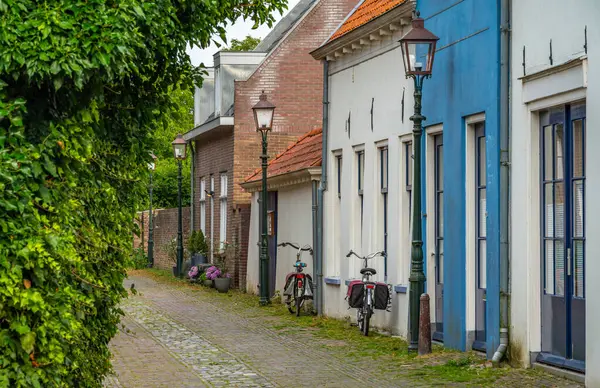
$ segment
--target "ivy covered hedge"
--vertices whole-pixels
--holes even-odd
[[[121,313],[117,303],[127,294],[122,285],[126,262],[130,254],[134,214],[139,198],[147,193],[141,179],[147,174],[148,151],[156,147],[156,132],[163,128],[165,118],[173,107],[169,91],[201,81],[200,70],[192,68],[185,52],[187,43],[205,47],[215,35],[223,36],[225,23],[241,17],[252,18],[257,23],[272,22],[271,12],[282,9],[286,0],[152,0],[0,0],[0,251],[0,386],[20,387],[41,386],[101,386],[102,378],[110,369],[109,341],[115,335]]]

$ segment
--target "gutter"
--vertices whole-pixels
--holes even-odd
[[[323,113],[322,136],[322,152],[321,179],[317,197],[317,218],[316,233],[317,239],[316,254],[316,288],[315,292],[317,312],[319,316],[323,316],[323,226],[324,204],[324,193],[327,189],[328,148],[328,133],[329,111],[329,62],[325,59],[323,62]]]
[[[510,199],[509,195],[510,173],[510,155],[509,146],[511,125],[510,120],[510,71],[511,15],[511,0],[500,0],[500,7],[500,114],[500,338],[500,344],[492,358],[493,366],[498,367],[501,361],[506,355],[508,349],[509,339],[509,300],[510,296],[509,283],[510,269],[509,260],[509,209]]]

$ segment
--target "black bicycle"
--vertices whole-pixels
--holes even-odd
[[[357,308],[357,323],[360,330],[367,337],[369,332],[370,319],[374,313],[374,309],[388,310],[391,303],[389,286],[384,283],[370,281],[372,276],[376,274],[376,270],[372,268],[368,267],[368,260],[378,256],[386,256],[384,251],[372,253],[366,256],[362,257],[351,250],[346,256],[348,258],[353,255],[364,261],[364,265],[360,272],[362,276],[362,280],[352,280],[348,286],[347,298],[350,308]]]
[[[301,310],[304,305],[305,300],[309,299],[313,299],[313,285],[312,278],[309,274],[305,274],[303,271],[306,267],[306,263],[302,262],[301,259],[302,252],[307,251],[312,255],[314,250],[308,245],[301,247],[297,244],[287,242],[282,243],[277,246],[284,247],[289,246],[298,250],[296,256],[296,261],[294,264],[295,271],[290,273],[286,276],[286,280],[284,290],[285,302],[290,313],[299,316]]]

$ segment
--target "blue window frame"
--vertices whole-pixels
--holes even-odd
[[[358,185],[358,194],[360,202],[360,213],[361,233],[362,235],[362,230],[364,214],[364,172],[364,151],[363,150],[356,152],[357,160],[357,171],[358,175],[357,179]]]
[[[384,251],[386,254],[384,257],[384,276],[387,280],[387,241],[388,229],[387,231],[388,223],[388,175],[389,177],[388,170],[389,165],[388,162],[388,147],[383,147],[379,149],[380,169],[380,190],[383,197],[383,225],[384,235],[383,233],[384,241]]]
[[[435,181],[434,185],[435,189],[435,232],[436,254],[436,282],[439,284],[443,284],[444,259],[443,240],[444,240],[443,227],[444,223],[443,216],[444,191],[443,186],[443,135],[439,134],[434,137],[435,155]]]
[[[477,285],[479,289],[486,289],[486,218],[487,210],[486,205],[487,201],[486,180],[486,151],[485,128],[483,123],[480,123],[475,126],[476,154],[475,178],[476,184],[476,226],[476,245]]]
[[[408,224],[410,229],[412,214],[412,185],[413,163],[413,157],[412,142],[404,142],[405,151],[404,149],[405,161],[405,190],[408,196],[409,211]]]

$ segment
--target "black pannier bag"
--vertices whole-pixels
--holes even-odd
[[[298,274],[293,272],[286,275],[286,283],[284,289],[283,296],[292,296],[294,292],[294,280]],[[313,293],[314,287],[313,283],[312,278],[309,274],[304,274],[304,281],[309,283],[305,284],[305,292],[304,297],[307,299],[313,299]]]
[[[391,304],[390,292],[390,288],[386,283],[376,283],[374,302],[374,308],[381,310],[388,310]]]
[[[348,287],[346,299],[348,300],[349,308],[362,308],[363,304],[363,297],[364,287],[362,281],[358,280],[353,280],[355,281],[351,281]]]

